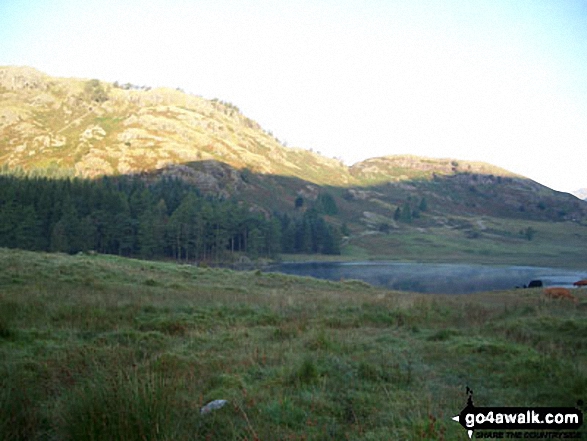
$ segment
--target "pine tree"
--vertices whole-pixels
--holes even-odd
[[[400,220],[407,223],[411,223],[413,218],[412,214],[412,210],[410,205],[409,202],[405,202],[402,208]]]
[[[29,250],[42,250],[46,244],[41,240],[41,223],[38,218],[34,208],[32,205],[28,205],[20,210],[19,220],[14,229],[14,237],[15,245],[19,248]]]
[[[419,210],[420,212],[424,212],[427,211],[428,207],[427,201],[425,197],[422,197],[421,201],[419,205]]]
[[[80,219],[68,192],[61,205],[61,219],[54,225],[51,236],[51,243],[50,247],[52,251],[56,251],[68,253],[76,253],[80,251],[84,248],[83,243],[84,241],[82,229],[80,227]]]
[[[336,203],[333,197],[330,193],[321,193],[318,198],[318,202],[323,212],[328,215],[334,215],[338,214],[338,208]]]
[[[269,257],[273,257],[281,251],[281,244],[282,236],[279,220],[274,217],[270,221],[265,223],[265,231],[264,235],[265,239],[265,254]]]
[[[54,252],[69,252],[70,248],[66,228],[64,222],[58,221],[53,227],[51,235],[50,244],[50,250]]]
[[[7,194],[4,197],[4,202],[0,202],[0,246],[5,247],[13,248],[17,246],[16,237],[16,227],[18,216],[18,208],[11,196]]]
[[[140,257],[144,259],[149,259],[155,257],[158,252],[158,247],[157,240],[155,236],[155,213],[150,209],[143,212],[138,218],[137,241],[137,251]]]
[[[401,208],[398,206],[395,211],[393,217],[395,221],[399,221],[401,217]]]
[[[258,257],[263,247],[264,239],[263,235],[261,231],[258,227],[253,227],[249,232],[248,236],[247,247],[247,252],[251,257],[256,258]]]

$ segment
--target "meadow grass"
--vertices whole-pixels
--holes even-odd
[[[374,234],[353,238],[343,252],[344,258],[368,260],[364,257],[367,253],[370,260],[394,260],[437,263],[469,263],[505,265],[524,265],[575,268],[585,268],[587,264],[587,255],[584,251],[584,245],[587,241],[587,229],[581,225],[569,222],[542,222],[511,219],[481,217],[461,218],[462,226],[443,226],[420,228],[406,228],[392,231],[388,234]],[[536,232],[532,240],[527,240],[520,231],[531,228]]]
[[[545,298],[540,290],[505,291],[462,296],[414,294],[381,290],[356,281],[334,282],[259,272],[240,272],[103,256],[47,254],[0,249],[0,439],[79,440],[195,440],[342,440],[346,439],[459,440],[469,439],[461,426],[451,420],[466,404],[465,387],[473,389],[476,406],[574,406],[587,392],[587,292],[576,291],[578,304]],[[199,408],[214,399],[228,399],[227,406],[202,416]]]

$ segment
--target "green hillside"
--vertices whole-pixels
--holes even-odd
[[[348,167],[338,161],[303,149],[286,147],[269,132],[241,113],[235,105],[217,100],[209,100],[177,90],[101,82],[97,80],[54,78],[27,67],[0,67],[0,162],[2,173],[17,176],[74,177],[92,180],[101,177],[137,177],[152,183],[164,178],[178,178],[214,198],[237,201],[251,211],[268,218],[278,214],[297,217],[310,208],[317,209],[330,225],[344,236],[342,252],[348,258],[384,258],[440,261],[444,260],[504,262],[579,266],[587,264],[587,257],[576,250],[586,235],[587,203],[571,195],[554,191],[533,181],[488,164],[450,159],[433,159],[402,155],[373,158]]]
[[[466,387],[473,389],[476,406],[574,406],[587,390],[587,352],[583,337],[587,331],[587,292],[576,289],[577,303],[546,298],[540,288],[456,296],[421,295],[380,290],[356,281],[332,282],[259,272],[242,272],[120,258],[114,256],[49,254],[0,249],[0,439],[81,440],[99,439],[152,440],[339,439],[468,440],[465,429],[450,419],[466,406]],[[201,416],[200,407],[217,398],[229,401],[225,407]]]

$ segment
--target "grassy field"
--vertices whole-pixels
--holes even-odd
[[[496,264],[501,265],[523,265],[572,268],[582,269],[587,268],[587,254],[584,247],[587,242],[587,228],[583,225],[570,222],[542,222],[512,219],[481,217],[469,217],[455,220],[455,225],[438,227],[416,228],[393,230],[388,234],[381,233],[352,238],[349,245],[343,248],[343,258],[353,260],[393,260],[423,262]],[[529,228],[534,231],[532,239],[528,240],[521,232]]]
[[[575,292],[579,303],[547,299],[540,290],[505,291],[462,296],[421,295],[380,290],[356,281],[332,282],[257,272],[240,272],[125,259],[108,256],[67,256],[0,249],[0,439],[79,440],[256,440],[468,440],[462,427],[450,419],[466,405],[465,386],[472,388],[476,406],[574,406],[579,399],[587,400],[587,290]],[[207,415],[200,415],[200,407],[214,399],[228,399],[228,405]]]

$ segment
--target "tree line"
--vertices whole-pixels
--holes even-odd
[[[137,177],[105,177],[97,180],[67,179],[51,179],[43,177],[17,177],[3,174],[0,178],[0,246],[33,250],[72,253],[89,251],[150,259],[172,258],[181,261],[197,261],[220,262],[229,260],[238,253],[245,254],[252,258],[273,257],[279,253],[312,253],[339,254],[341,235],[337,228],[328,224],[316,207],[307,207],[302,213],[274,213],[270,216],[252,211],[245,205],[235,200],[221,199],[202,195],[196,188],[178,179],[166,178],[149,183]]]

